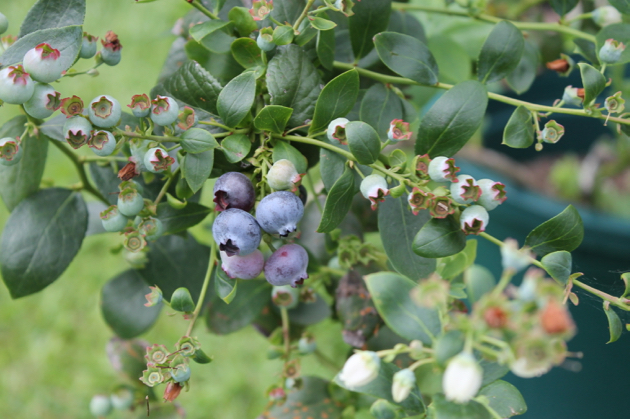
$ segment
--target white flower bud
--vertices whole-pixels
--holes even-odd
[[[360,351],[351,356],[346,362],[338,378],[349,388],[353,388],[360,387],[369,383],[375,379],[378,375],[380,366],[380,359],[376,353],[371,351]]]
[[[394,374],[393,378],[392,391],[392,397],[395,402],[399,403],[405,400],[409,395],[415,384],[416,380],[415,374],[411,370],[407,369],[402,369]]]
[[[472,399],[477,393],[481,387],[483,371],[472,354],[464,351],[452,358],[448,365],[444,374],[442,383],[443,391],[447,399],[459,403],[465,403]]]
[[[489,220],[489,216],[487,210],[483,207],[479,205],[471,205],[462,212],[460,218],[460,225],[462,230],[467,234],[478,234],[484,231],[488,224]]]
[[[429,176],[433,181],[440,182],[449,181],[458,182],[455,176],[459,168],[454,165],[454,159],[443,156],[438,156],[431,160],[429,164],[428,171]]]
[[[597,8],[592,12],[592,18],[595,23],[601,27],[607,26],[613,24],[622,22],[622,14],[614,7],[609,5]]]

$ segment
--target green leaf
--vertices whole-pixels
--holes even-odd
[[[310,23],[312,27],[320,31],[327,31],[335,28],[337,25],[336,23],[330,20],[319,17],[312,17],[314,18],[309,18]]]
[[[360,111],[360,120],[367,123],[373,127],[381,138],[386,138],[391,121],[395,119],[403,119],[403,104],[401,99],[397,96],[393,90],[378,82],[367,90],[361,102]]]
[[[274,6],[271,15],[273,18],[282,23],[289,22],[295,22],[298,18],[304,9],[306,4],[304,0],[275,0],[273,6]]]
[[[416,215],[412,214],[405,199],[395,199],[388,196],[385,201],[379,204],[378,215],[378,228],[383,246],[391,265],[400,273],[413,280],[425,278],[435,270],[435,260],[422,257],[415,254],[412,250],[412,244],[415,236],[422,226],[431,218],[428,211],[423,211]]]
[[[599,31],[596,36],[596,51],[599,52],[607,39],[613,39],[627,46],[630,44],[630,24],[622,23],[607,25]],[[620,59],[615,65],[620,64],[624,64],[630,62],[630,48],[626,48],[622,53]]]
[[[162,203],[157,206],[157,217],[162,222],[164,229],[164,234],[172,234],[181,232],[202,222],[212,210],[206,206],[193,202],[188,202],[186,206],[180,209],[176,209],[167,203]]]
[[[33,32],[46,29],[77,25],[78,26],[82,25],[85,17],[86,7],[86,0],[39,0],[33,5],[22,23],[18,37],[21,38]]]
[[[353,198],[355,194],[355,177],[352,169],[346,167],[340,178],[334,183],[327,196],[324,208],[324,212],[317,230],[320,233],[327,233],[332,231],[339,225],[346,215],[351,207]]]
[[[437,258],[449,256],[457,253],[463,250],[466,245],[466,236],[453,216],[450,215],[442,219],[434,218],[430,219],[420,230],[415,237],[412,248],[417,255],[428,258]]]
[[[483,370],[482,387],[487,385],[501,378],[507,374],[510,370],[509,366],[505,364],[501,364],[478,357],[479,361],[478,362]]]
[[[431,405],[433,414],[432,419],[493,419],[493,417],[483,405],[475,401],[470,401],[466,403],[458,403],[449,401],[441,394],[436,394]]]
[[[182,140],[180,144],[184,150],[188,153],[196,154],[219,147],[219,143],[215,139],[211,133],[201,128],[190,128],[183,133],[180,137]]]
[[[523,53],[519,62],[515,69],[507,76],[506,80],[508,84],[516,93],[521,94],[528,90],[532,84],[537,74],[538,65],[540,60],[538,47],[533,43],[525,40]]]
[[[293,113],[289,121],[289,127],[304,125],[308,119],[312,119],[316,100],[321,89],[320,85],[321,81],[316,69],[308,57],[299,46],[291,44],[282,47],[278,47],[275,55],[268,64],[267,79],[268,88],[271,98],[271,104],[284,106],[293,109]]]
[[[315,302],[301,302],[295,307],[289,310],[288,311],[289,317],[291,324],[302,326],[307,326],[318,323],[330,317],[332,313],[330,306],[319,294],[315,294]]]
[[[390,16],[388,31],[399,33],[411,36],[426,44],[427,42],[425,31],[419,20],[413,14],[400,10],[393,10]]]
[[[481,125],[488,101],[486,87],[476,81],[466,81],[456,85],[440,97],[423,118],[421,122],[415,147],[415,152],[420,155],[428,154],[433,158],[439,156],[452,156],[464,146]]]
[[[524,49],[524,39],[520,30],[513,23],[506,21],[501,21],[496,24],[483,45],[479,56],[478,65],[478,80],[484,84],[501,80],[513,71],[519,63]]]
[[[375,35],[386,30],[388,26],[391,9],[391,0],[380,0],[378,1],[355,2],[353,9],[354,15],[348,19],[350,35],[350,39],[354,56],[358,59],[367,55],[374,47],[373,39]]]
[[[232,127],[236,127],[245,117],[249,112],[254,102],[256,93],[256,79],[254,73],[250,72],[244,72],[230,81],[223,89],[218,97],[217,104],[217,110],[225,125]]]
[[[277,105],[267,105],[257,114],[254,120],[254,125],[257,129],[265,131],[270,131],[275,133],[282,134],[293,112],[293,109]]]
[[[596,100],[598,95],[606,88],[606,77],[599,71],[590,65],[585,63],[580,63],[578,64],[580,71],[581,77],[584,89],[584,99],[583,103],[585,108],[591,105]]]
[[[161,237],[149,246],[148,261],[144,268],[138,271],[148,285],[157,286],[162,290],[164,298],[169,302],[175,290],[181,287],[188,288],[194,302],[198,300],[208,265],[210,250],[207,246],[201,245],[190,234],[183,237],[179,235],[169,235]]]
[[[231,43],[231,52],[235,60],[242,66],[247,69],[259,66],[265,66],[265,61],[263,58],[263,54],[256,42],[256,41],[250,38],[240,38]]]
[[[6,166],[0,165],[0,195],[7,209],[11,211],[25,198],[38,191],[43,174],[47,157],[48,141],[43,135],[35,137],[25,136],[22,140],[21,144],[24,148],[23,154],[21,160],[16,164],[12,166]],[[14,138],[20,136],[24,130],[24,125],[26,122],[26,117],[22,116],[17,116],[6,123],[0,130],[0,138],[10,137]]]
[[[317,133],[326,129],[331,121],[337,118],[346,116],[352,109],[356,102],[359,90],[359,78],[358,71],[353,69],[339,75],[326,84],[319,95],[315,107],[314,117],[309,130],[309,134]]]
[[[576,38],[572,41],[576,44],[577,48],[576,52],[579,53],[595,65],[599,66],[599,62],[598,53],[596,49],[596,44],[593,42],[584,39]]]
[[[87,208],[80,194],[67,189],[51,188],[39,191],[23,200],[17,205],[7,221],[0,241],[0,261],[2,277],[13,299],[26,296],[41,290],[56,280],[65,270],[79,251],[87,228],[88,216]]]
[[[464,282],[466,286],[466,290],[470,303],[473,304],[477,301],[484,295],[494,289],[496,282],[491,272],[486,268],[480,265],[473,265],[467,269],[464,274]]]
[[[525,246],[529,246],[537,255],[543,256],[549,253],[561,250],[565,250],[570,252],[576,249],[582,241],[584,234],[583,222],[577,210],[572,205],[568,205],[561,213],[540,225],[530,232],[525,241]]]
[[[149,330],[158,318],[162,303],[149,307],[143,305],[147,302],[145,295],[152,291],[135,269],[129,269],[107,282],[103,287],[101,293],[101,313],[106,323],[114,332],[118,336],[124,339],[131,339]]]
[[[503,134],[503,139],[502,144],[506,145],[513,148],[527,148],[533,144],[535,135],[535,130],[532,118],[532,113],[524,106],[521,105],[516,108],[505,127]]]
[[[259,281],[251,280],[241,282],[238,287],[238,291],[235,297],[228,306],[217,294],[211,300],[207,308],[206,323],[211,332],[222,335],[234,332],[250,324],[261,312],[270,300],[271,296],[269,284],[265,281]]]
[[[186,287],[180,287],[175,290],[172,294],[170,301],[170,308],[176,311],[185,313],[189,313],[193,312],[195,308],[195,304],[189,291]]]
[[[471,79],[472,71],[471,59],[465,49],[458,43],[449,37],[445,36],[432,36],[427,44],[434,57],[439,69],[439,80],[446,83],[456,84],[463,81]]]
[[[399,335],[406,339],[411,340],[417,339],[427,345],[432,345],[433,340],[441,333],[441,327],[438,310],[422,307],[413,302],[410,296],[411,291],[416,287],[417,283],[401,275],[390,272],[379,272],[364,277],[368,289],[378,312],[388,326]]]
[[[630,1],[628,0],[609,0],[609,3],[622,13],[625,14],[630,14]]]
[[[286,159],[292,162],[296,168],[298,173],[306,173],[308,168],[308,164],[307,160],[301,152],[287,142],[285,141],[278,140],[275,144],[273,148],[272,158],[274,163],[279,160]]]
[[[228,277],[226,273],[221,269],[216,269],[214,273],[214,278],[215,292],[217,296],[227,304],[230,304],[236,295],[238,283],[237,279],[232,279]]]
[[[574,8],[578,4],[579,0],[549,0],[552,7],[560,16],[564,16]]]
[[[221,54],[229,52],[231,44],[234,40],[234,37],[229,35],[228,30],[232,28],[232,23],[219,20],[212,20],[199,24],[192,26],[189,32],[191,37],[211,52]]]
[[[212,171],[214,160],[214,150],[209,150],[195,154],[189,154],[185,156],[182,166],[182,173],[193,193],[195,193],[200,190]]]
[[[440,336],[435,343],[434,348],[434,354],[436,362],[442,367],[446,367],[449,360],[454,356],[460,353],[464,349],[465,341],[465,336],[460,330],[450,330]]]
[[[217,80],[197,62],[193,61],[189,61],[183,65],[170,77],[163,82],[163,87],[169,95],[193,107],[199,108],[216,115],[217,113],[217,99],[221,90],[221,86]]]
[[[249,36],[252,32],[258,29],[257,25],[253,18],[250,14],[248,9],[244,7],[232,7],[228,13],[228,17],[235,27],[241,37],[245,37]]]
[[[454,279],[466,270],[475,262],[477,251],[477,240],[472,239],[466,241],[466,246],[462,251],[453,255],[442,258],[438,261],[436,272],[444,279]]]
[[[550,276],[562,284],[566,284],[571,274],[572,262],[572,258],[571,253],[564,251],[557,251],[545,255],[541,260],[542,265]]]
[[[329,382],[318,377],[310,376],[303,376],[301,388],[288,392],[287,400],[280,404],[276,403],[271,405],[271,409],[260,416],[269,419],[309,419],[317,418],[338,419],[342,419],[342,411],[344,406],[334,400],[329,389]]]
[[[225,138],[221,143],[221,147],[227,159],[231,163],[236,163],[244,159],[248,154],[251,148],[251,143],[248,136],[243,134],[234,134]]]
[[[42,43],[48,43],[54,48],[60,51],[61,55],[59,59],[64,70],[70,68],[75,61],[81,49],[83,31],[81,26],[76,25],[59,28],[54,28],[39,30],[28,34],[20,38],[0,55],[0,61],[4,67],[22,62],[25,54],[31,49]]]
[[[609,325],[610,338],[607,343],[612,343],[618,340],[621,335],[622,331],[622,323],[619,317],[612,307],[611,307],[605,301],[603,305],[605,314],[606,314]]]
[[[96,187],[109,202],[112,206],[117,204],[120,180],[117,176],[118,171],[126,164],[119,162],[113,169],[111,165],[102,166],[95,162],[91,162],[89,166],[90,175]],[[162,186],[160,182],[145,183],[143,177],[135,177],[134,182],[141,185],[143,198],[153,200],[157,197]]]
[[[294,33],[292,26],[288,25],[279,25],[274,29],[273,34],[273,42],[277,45],[285,45],[289,44],[293,41]]]
[[[422,84],[434,85],[438,83],[438,75],[439,73],[437,63],[431,52],[425,44],[414,37],[393,32],[384,32],[377,34],[374,38],[374,42],[378,55],[385,65],[393,71],[404,77],[408,78]]]
[[[348,146],[350,151],[356,158],[359,163],[366,165],[374,163],[380,155],[381,147],[381,141],[377,132],[368,124],[360,121],[353,121],[346,124],[345,130],[348,142]]]
[[[517,415],[524,414],[527,410],[527,406],[523,397],[519,391],[514,385],[502,380],[498,380],[480,389],[479,394],[487,397],[491,408],[500,415],[501,418],[508,418]]]
[[[328,70],[332,70],[335,57],[335,49],[336,45],[335,38],[335,31],[317,31],[316,50],[317,56],[322,66]]]

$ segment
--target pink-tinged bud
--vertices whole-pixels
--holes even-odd
[[[575,325],[569,312],[566,306],[558,302],[552,298],[550,298],[545,306],[540,313],[540,323],[543,329],[546,333],[551,335],[566,334],[572,336],[575,330]]]
[[[183,110],[180,111],[177,120],[177,127],[184,131],[186,131],[197,123],[197,118],[193,109],[187,106],[185,106]]]
[[[98,37],[93,36],[87,33],[88,32],[83,32],[83,36],[81,49],[79,55],[80,58],[87,59],[92,58],[96,54]]]
[[[156,147],[151,149],[146,152],[144,159],[144,164],[146,168],[150,171],[154,173],[162,172],[168,169],[175,161],[173,157],[169,156],[167,152],[160,148]]]
[[[496,182],[490,179],[484,179],[476,181],[481,190],[481,195],[477,202],[489,211],[497,207],[498,205],[503,203],[507,198],[504,183]]]
[[[455,208],[451,199],[447,196],[434,196],[432,200],[431,206],[429,208],[431,216],[434,218],[442,219],[455,212]]]
[[[391,121],[389,129],[387,135],[389,140],[394,141],[399,141],[408,140],[412,137],[412,133],[409,128],[409,123],[404,122],[400,119],[395,119]]]
[[[556,122],[555,120],[551,120],[546,123],[543,130],[539,134],[539,138],[543,141],[549,143],[557,143],[561,139],[565,132],[564,127]]]
[[[518,242],[514,239],[508,238],[504,240],[504,244],[501,248],[502,264],[504,270],[511,269],[514,273],[518,272],[531,264],[533,259],[535,259],[535,255],[526,247],[519,249],[518,246]]]
[[[18,163],[22,156],[23,152],[23,148],[18,139],[9,137],[4,138],[0,139],[0,164],[4,166],[12,166]]]
[[[372,174],[363,179],[360,186],[360,190],[363,196],[371,202],[371,209],[376,210],[379,202],[384,201],[389,192],[388,186],[387,182],[383,176],[376,174]]]
[[[92,126],[88,120],[81,116],[73,116],[65,121],[63,129],[65,139],[74,149],[78,149],[88,142],[91,134]]]
[[[379,373],[381,359],[379,357],[375,352],[369,351],[358,351],[349,358],[344,365],[343,368],[338,377],[344,384],[349,389],[360,387],[369,383],[375,379]]]
[[[456,177],[456,173],[460,171],[459,167],[455,166],[455,162],[454,159],[442,156],[439,156],[430,161],[428,171],[429,176],[433,181],[440,182],[451,181],[455,183],[458,182]]]
[[[396,403],[400,403],[406,399],[415,386],[416,380],[415,374],[409,369],[402,369],[394,374],[393,378],[392,391],[392,398]]]
[[[287,190],[296,191],[302,179],[302,175],[298,173],[293,163],[287,159],[280,159],[273,164],[266,177],[268,185],[273,189],[278,191]]]
[[[346,17],[349,17],[355,14],[352,10],[354,3],[352,0],[336,0],[334,4],[334,10],[342,12]]]
[[[116,147],[116,141],[114,136],[111,132],[103,130],[98,131],[94,131],[88,142],[88,146],[92,149],[95,154],[102,157],[109,156],[113,153]]]
[[[24,69],[21,64],[14,66],[10,66],[0,71],[0,100],[10,104],[22,104],[28,101],[33,96],[35,84],[28,73]]]
[[[264,20],[267,16],[273,9],[273,0],[254,0],[252,4],[252,8],[248,10],[250,14],[256,22],[257,21]]]
[[[92,100],[88,108],[88,114],[91,122],[96,126],[103,128],[113,127],[113,126],[117,125],[121,118],[122,114],[122,110],[118,101],[114,98],[108,95],[101,95]]]
[[[179,106],[173,98],[159,95],[152,101],[151,118],[156,125],[166,126],[170,125],[176,121],[179,114]]]
[[[171,402],[175,400],[179,395],[180,394],[182,389],[183,389],[183,386],[177,382],[169,382],[166,387],[164,393],[163,398],[165,402]]]
[[[263,270],[265,261],[262,252],[257,249],[254,252],[244,256],[235,255],[230,257],[223,251],[220,252],[222,264],[221,266],[224,272],[231,278],[236,278],[246,280],[253,279],[259,276]]]
[[[63,63],[60,59],[60,54],[59,50],[52,48],[48,43],[41,43],[26,53],[23,60],[23,65],[26,71],[30,74],[33,79],[43,83],[49,83],[61,78],[62,72],[65,68]]]
[[[287,395],[286,394],[285,390],[281,387],[274,387],[269,391],[268,396],[271,402],[277,402],[285,400]]]
[[[31,116],[38,119],[43,119],[52,115],[61,105],[60,92],[55,91],[53,87],[47,84],[36,83],[33,95],[28,101],[24,103],[24,110]]]
[[[431,160],[428,154],[423,155],[419,155],[415,157],[413,165],[415,169],[415,175],[423,179],[427,178],[429,175],[429,167]]]
[[[151,109],[151,101],[145,93],[140,95],[136,95],[132,96],[131,104],[127,105],[132,111],[133,115],[139,118],[148,116]]]
[[[613,39],[607,39],[602,47],[599,51],[599,58],[602,63],[607,64],[616,64],[620,59],[622,54],[626,48],[624,44],[620,42]]]
[[[108,31],[106,34],[105,39],[101,41],[103,46],[103,48],[100,53],[101,59],[104,63],[110,66],[116,65],[120,62],[121,58],[121,53],[122,45],[119,40],[117,35],[112,31]]]
[[[345,127],[349,120],[345,118],[337,118],[329,123],[327,130],[327,136],[329,140],[334,143],[337,142],[343,144],[347,144],[347,140],[345,131]]]
[[[469,401],[476,395],[480,388],[482,383],[483,371],[472,354],[468,352],[462,352],[452,358],[447,367],[443,376],[442,387],[446,398],[457,403],[465,403]]]
[[[579,107],[582,105],[583,100],[583,96],[580,95],[580,89],[570,85],[566,86],[563,95],[562,100],[564,103]]]
[[[418,214],[420,210],[429,208],[433,205],[433,201],[434,195],[430,193],[424,191],[416,187],[414,187],[411,192],[408,196],[408,201],[411,208],[413,214],[416,215]]]
[[[483,207],[479,205],[472,205],[461,212],[460,221],[460,225],[462,230],[467,234],[478,234],[484,231],[489,221],[489,216],[487,210]]]
[[[150,286],[151,291],[150,293],[145,295],[147,301],[144,305],[147,307],[155,306],[161,302],[163,298],[163,296],[162,292],[160,288],[156,286],[154,287]]]
[[[73,117],[71,116],[81,115],[84,109],[84,105],[82,99],[77,96],[73,95],[72,97],[65,98],[61,100],[61,105],[60,109],[63,114],[68,118]]]
[[[460,204],[468,204],[477,201],[480,197],[482,193],[481,189],[473,177],[468,175],[459,175],[457,178],[457,183],[452,183],[450,186],[451,198],[456,202]]]

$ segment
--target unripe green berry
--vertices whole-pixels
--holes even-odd
[[[144,202],[143,198],[138,191],[134,188],[128,187],[130,188],[126,188],[119,193],[117,205],[118,205],[118,210],[124,215],[128,217],[134,217],[142,210],[144,206]]]
[[[175,100],[171,97],[158,95],[152,102],[152,106],[150,115],[153,122],[158,125],[165,126],[171,125],[173,123],[177,120],[179,113],[179,106]]]
[[[9,24],[8,20],[4,14],[0,13],[0,35],[6,32],[8,28]]]
[[[270,28],[265,28],[261,29],[257,38],[257,44],[261,50],[268,52],[273,50],[277,46],[273,41],[273,29],[269,27]]]
[[[45,119],[52,115],[61,105],[60,93],[54,90],[52,86],[48,84],[36,83],[32,97],[28,101],[24,103],[24,110],[31,116],[38,119]]]
[[[105,39],[101,41],[103,46],[103,47],[99,54],[100,56],[100,60],[107,65],[111,66],[115,66],[120,62],[121,58],[121,53],[122,45],[118,39],[118,36],[112,31],[108,31],[106,34]]]
[[[77,115],[67,119],[63,128],[64,136],[68,143],[75,149],[77,149],[86,144],[91,135],[92,126],[86,118]]]
[[[35,84],[30,76],[20,64],[15,66],[9,66],[1,70],[0,71],[0,100],[10,104],[22,104],[28,101],[32,96],[34,92]]]
[[[164,231],[164,227],[162,222],[158,218],[151,217],[144,219],[138,228],[141,233],[145,235],[145,239],[148,241],[153,241],[158,239],[162,235]]]
[[[112,205],[104,211],[100,213],[100,217],[102,221],[103,228],[109,232],[120,232],[127,226],[128,218],[120,213],[117,206]]]
[[[0,164],[4,166],[12,166],[16,164],[21,160],[23,153],[23,146],[17,139],[9,137],[4,138],[0,139]]]
[[[46,43],[41,43],[27,52],[23,59],[23,65],[26,72],[28,72],[33,79],[42,83],[49,83],[61,78],[64,69],[64,64],[61,58],[60,51],[52,47]]]
[[[111,401],[109,397],[104,395],[96,395],[91,399],[89,408],[92,415],[96,417],[101,417],[106,416],[110,414],[112,410],[112,406]]]
[[[92,149],[95,154],[102,157],[109,156],[113,153],[116,147],[116,141],[114,136],[111,132],[103,130],[98,131],[94,131],[88,142],[88,146]]]
[[[83,36],[81,49],[79,54],[80,58],[87,59],[92,58],[96,54],[98,37],[95,37],[84,31]]]
[[[301,178],[296,169],[294,164],[289,160],[285,159],[281,159],[275,162],[267,174],[267,182],[272,189],[277,190],[295,190],[295,185],[300,182]]]
[[[90,121],[97,127],[106,128],[116,126],[121,118],[122,112],[121,107],[118,101],[109,95],[101,95],[91,101],[88,107],[88,113]]]
[[[143,160],[145,168],[150,171],[154,173],[159,173],[167,170],[175,161],[173,157],[169,156],[167,152],[164,149],[157,147],[148,150],[144,156]]]

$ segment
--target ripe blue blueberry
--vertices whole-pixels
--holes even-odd
[[[66,119],[63,129],[65,139],[75,150],[86,144],[91,135],[92,126],[86,118],[77,115]]]
[[[92,58],[96,54],[98,37],[94,37],[86,32],[83,32],[83,36],[81,49],[79,54],[80,58],[87,59]]]
[[[254,217],[249,213],[239,209],[231,208],[220,213],[216,218],[213,224],[212,231],[214,239],[219,245],[220,250],[225,252],[227,256],[245,256],[254,252],[258,247],[260,243],[262,235],[260,227]]]
[[[32,97],[28,101],[24,103],[24,110],[31,116],[38,119],[44,119],[52,115],[61,105],[60,93],[54,90],[52,86],[48,84],[36,83]]]
[[[103,228],[109,232],[120,232],[127,226],[128,218],[120,213],[117,206],[113,205],[108,208],[100,213],[100,217],[102,221]]]
[[[114,136],[111,132],[103,130],[93,132],[91,137],[88,142],[88,146],[92,149],[95,154],[102,157],[109,156],[113,153],[116,147],[116,141]]]
[[[9,137],[4,138],[0,139],[0,164],[4,166],[12,166],[18,163],[22,157],[23,151],[23,146],[17,139]]]
[[[262,199],[256,210],[256,218],[262,229],[269,234],[278,234],[285,237],[297,229],[297,224],[302,218],[304,211],[304,206],[300,198],[291,192],[285,191],[279,191],[271,194]]]
[[[236,208],[245,211],[249,211],[253,208],[255,201],[255,192],[253,184],[248,177],[238,172],[227,172],[219,177],[216,182],[213,189],[215,206],[218,211],[223,211],[230,208]]]
[[[31,98],[34,92],[35,84],[30,76],[20,64],[15,66],[9,66],[1,70],[0,71],[0,100],[10,104],[23,104]]]
[[[309,277],[306,271],[309,260],[307,252],[302,246],[295,244],[287,244],[279,248],[270,256],[265,265],[264,270],[266,280],[273,285],[279,286],[284,285],[289,285],[295,288],[298,284],[302,284],[304,280]]]
[[[173,98],[159,95],[152,102],[152,106],[150,115],[153,122],[158,125],[165,126],[171,125],[173,123],[177,120],[179,113],[179,106]]]
[[[60,51],[52,47],[46,43],[42,43],[31,49],[24,55],[23,64],[25,70],[33,79],[42,83],[49,83],[59,79],[62,75],[62,71],[65,70],[63,61],[61,59]]]
[[[143,198],[140,194],[135,188],[131,187],[127,187],[122,190],[119,194],[117,203],[119,212],[128,217],[134,217],[142,210],[144,206],[144,202]]]
[[[263,253],[257,249],[251,254],[244,256],[229,256],[223,251],[220,252],[222,264],[221,266],[225,273],[231,278],[237,278],[245,280],[253,279],[259,276],[263,269],[265,263]]]
[[[121,107],[118,101],[109,95],[101,95],[91,101],[88,107],[88,113],[90,121],[97,127],[106,128],[117,125],[121,118],[122,112]]]

